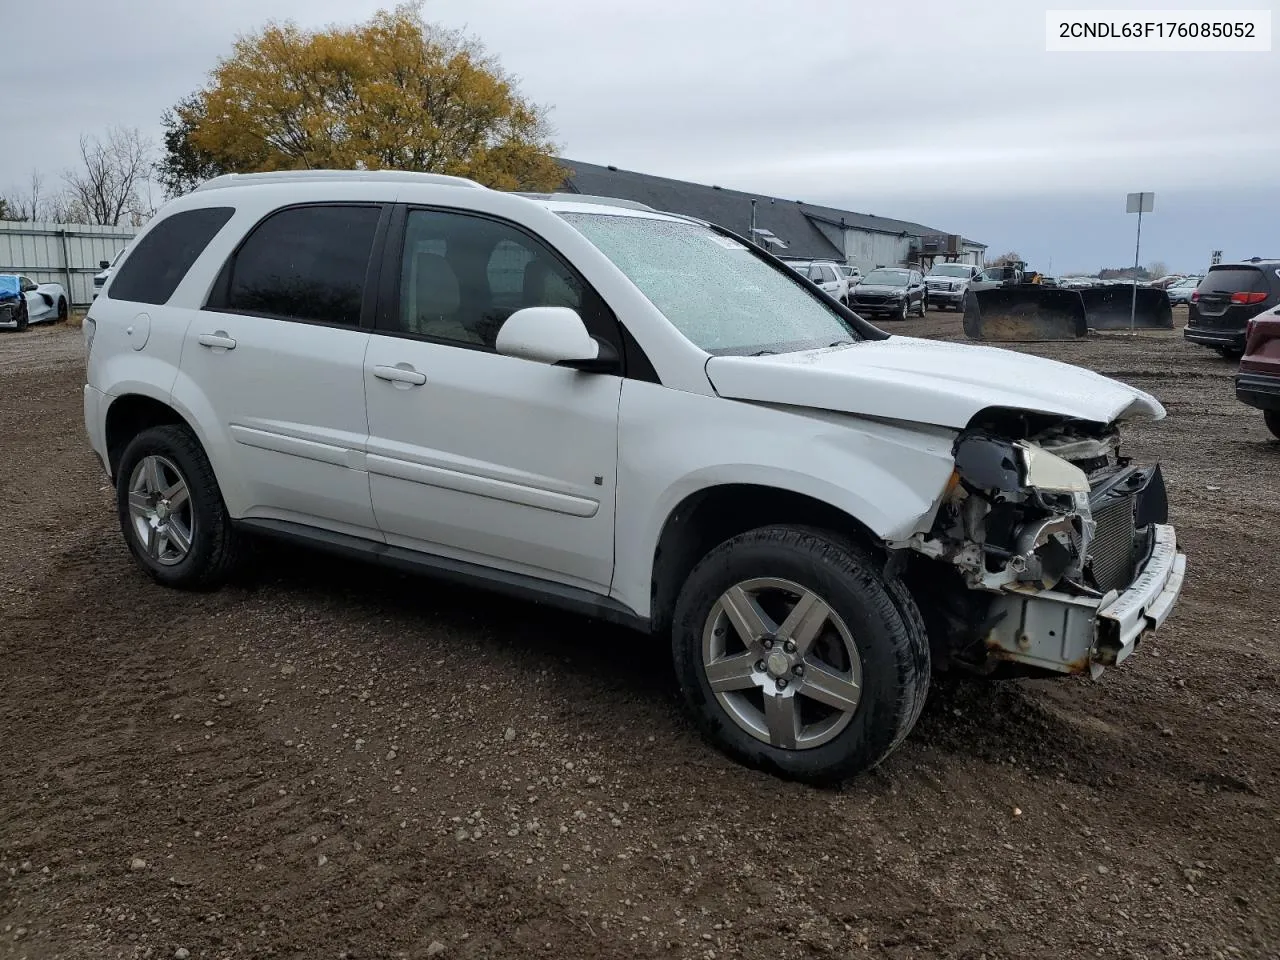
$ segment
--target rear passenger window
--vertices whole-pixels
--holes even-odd
[[[210,207],[174,213],[160,221],[140,239],[108,286],[108,295],[111,299],[158,305],[166,303],[191,267],[213,238],[234,214],[234,207]]]
[[[294,320],[358,326],[374,238],[381,213],[379,206],[333,205],[287,208],[267,218],[248,237],[224,269],[224,275],[209,307]]]

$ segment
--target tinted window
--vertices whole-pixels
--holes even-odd
[[[1228,293],[1245,292],[1267,292],[1265,276],[1261,270],[1251,267],[1243,268],[1231,267],[1220,269],[1211,268],[1209,273],[1200,283],[1198,288],[1201,293],[1220,292]]]
[[[563,306],[577,310],[592,333],[618,345],[617,330],[611,314],[591,289],[540,242],[512,226],[480,216],[414,209],[407,216],[402,260],[400,309],[396,322],[399,331],[492,350],[500,327],[515,310],[536,306]]]
[[[141,238],[110,283],[108,294],[112,299],[151,304],[162,304],[167,302],[188,271],[213,238],[232,216],[235,209],[228,207],[211,207],[174,213],[160,221]]]
[[[336,205],[289,208],[272,215],[253,231],[228,265],[223,302],[210,306],[289,319],[357,326],[359,322],[372,246],[381,211],[377,206]]]
[[[837,277],[832,267],[828,265],[821,265],[821,280],[825,283],[832,283],[837,281]]]

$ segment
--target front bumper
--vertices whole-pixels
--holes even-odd
[[[1106,667],[1120,663],[1134,652],[1146,634],[1159,628],[1165,622],[1181,591],[1185,575],[1186,557],[1178,551],[1175,530],[1170,524],[1156,524],[1151,552],[1126,590],[1095,599],[1054,591],[1018,590],[999,596],[991,606],[991,618],[999,618],[984,638],[989,661],[1017,663],[1058,673],[1075,674],[1089,672],[1095,677]]]
[[[927,287],[927,297],[931,302],[941,304],[957,304],[961,302],[964,296],[964,290],[935,289],[931,287]]]
[[[856,300],[851,300],[849,307],[855,312],[865,315],[881,316],[898,315],[902,310],[904,301],[900,300],[871,303],[860,302]]]
[[[1236,330],[1186,326],[1183,331],[1184,338],[1188,341],[1201,345],[1213,347],[1223,347],[1236,350],[1244,351],[1247,332],[1243,329]]]
[[[1237,399],[1244,404],[1266,411],[1280,411],[1280,376],[1256,373],[1242,372],[1235,376],[1235,386]]]

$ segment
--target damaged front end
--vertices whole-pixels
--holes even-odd
[[[933,562],[913,573],[914,586],[933,612],[936,630],[944,632],[947,658],[951,664],[983,673],[1097,673],[1129,657],[1145,633],[1163,623],[1181,588],[1186,563],[1168,520],[1168,504],[1160,465],[1140,465],[1121,455],[1118,429],[1080,422],[1006,417],[962,431],[954,444],[955,469],[930,533],[915,535],[905,546]]]

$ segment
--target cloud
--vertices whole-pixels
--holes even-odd
[[[981,6],[931,0],[896,6],[817,0],[785,5],[757,0],[654,0],[642,6],[563,0],[538,5],[519,0],[432,0],[427,16],[478,36],[520,80],[524,94],[549,106],[564,156],[933,223],[1006,246],[1029,247],[1039,239],[1044,220],[1033,211],[1097,202],[1099,211],[1129,190],[1154,189],[1172,205],[1212,195],[1214,207],[1198,206],[1201,232],[1251,237],[1259,192],[1273,185],[1280,130],[1271,120],[1280,71],[1275,54],[1050,54],[1045,51],[1044,7],[1017,0],[986,0]],[[295,19],[305,27],[364,19],[382,4],[365,0],[220,0],[219,4],[141,0],[109,7],[87,0],[45,0],[6,11],[8,35],[55,41],[16,43],[0,64],[0,86],[23,128],[23,148],[0,154],[0,192],[22,183],[34,166],[50,179],[75,162],[78,137],[120,122],[159,137],[161,111],[198,86],[239,35],[272,19]],[[1081,261],[1122,238],[1130,226],[1123,218],[1110,228],[1062,227]],[[1174,262],[1185,237],[1151,255]],[[1162,0],[1161,6],[1195,8],[1203,3]],[[1056,7],[1089,7],[1097,4],[1054,2]]]

